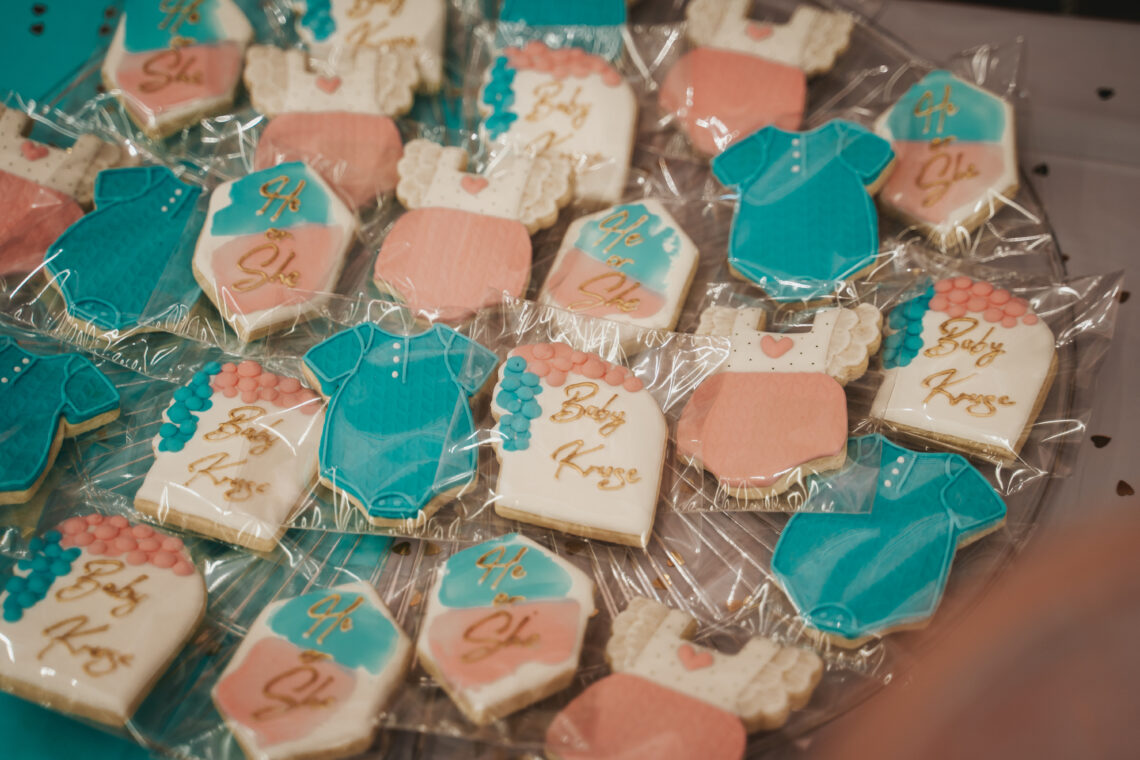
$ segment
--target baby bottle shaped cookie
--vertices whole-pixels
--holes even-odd
[[[962,276],[938,281],[922,295],[893,309],[889,317],[883,355],[884,378],[872,406],[872,414],[892,429],[953,446],[993,461],[1015,460],[1051,386],[1056,367],[1055,339],[1048,325],[1034,313],[1027,301],[989,283]]]
[[[376,287],[401,299],[411,311],[455,323],[465,320],[481,307],[500,302],[504,294],[521,298],[529,281],[532,254],[530,234],[555,223],[561,207],[570,201],[572,185],[569,166],[559,158],[506,156],[481,175],[465,173],[467,154],[456,147],[444,147],[427,140],[409,141],[398,167],[400,180],[396,193],[408,212],[401,216],[386,237],[375,262],[374,277]]]
[[[713,307],[703,312],[698,333],[729,337],[732,346],[727,366],[700,384],[682,411],[677,430],[678,453],[707,469],[728,493],[739,498],[763,498],[779,494],[814,472],[838,468],[845,460],[847,433],[847,403],[843,385],[865,373],[870,355],[879,347],[881,316],[876,308],[864,303],[852,309],[830,308],[817,312],[809,332],[769,333],[755,329],[764,314],[760,310]]]
[[[562,156],[574,165],[576,198],[610,204],[621,198],[627,179],[637,121],[637,103],[630,85],[607,60],[576,47],[552,49],[542,42],[533,41],[520,48],[509,47],[494,61],[480,95],[480,107],[485,119],[480,129],[493,152],[513,151],[536,155]]]
[[[688,39],[696,46],[681,57],[666,75],[658,99],[663,112],[674,114],[696,150],[707,155],[717,155],[732,143],[765,126],[774,125],[787,130],[799,129],[806,100],[806,77],[830,70],[837,56],[846,50],[854,21],[847,14],[820,10],[810,6],[798,6],[786,24],[759,23],[746,18],[750,0],[693,0],[686,9]]]

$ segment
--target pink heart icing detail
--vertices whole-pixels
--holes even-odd
[[[772,358],[778,358],[782,356],[793,347],[794,342],[791,338],[786,336],[776,339],[769,335],[765,335],[761,338],[760,345],[762,350],[765,355]]]
[[[316,78],[316,86],[326,93],[331,94],[335,92],[340,88],[342,81],[340,77],[325,77],[321,76]]]
[[[770,25],[766,24],[762,24],[751,22],[746,27],[746,32],[747,36],[754,40],[759,41],[766,39],[772,34],[772,29]]]
[[[462,188],[468,193],[472,195],[477,195],[485,189],[489,184],[489,180],[483,177],[467,175],[462,178],[460,183]]]
[[[49,149],[45,146],[26,139],[21,145],[21,153],[28,161],[35,161],[46,157],[49,153]]]
[[[714,659],[712,653],[705,651],[698,652],[690,644],[682,644],[677,651],[678,657],[685,669],[690,671],[702,669],[712,665]]]

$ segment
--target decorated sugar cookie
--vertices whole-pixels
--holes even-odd
[[[409,141],[399,165],[398,199],[410,211],[399,218],[385,239],[374,265],[374,282],[379,289],[400,299],[412,312],[452,323],[464,321],[480,308],[500,302],[505,294],[517,298],[524,294],[529,280],[532,254],[530,234],[555,223],[560,209],[570,201],[572,184],[569,165],[558,158],[505,156],[482,174],[466,174],[467,154],[460,148],[444,147],[427,140]]]
[[[339,332],[311,349],[304,356],[305,372],[312,385],[329,400],[319,450],[321,482],[350,499],[373,524],[401,526],[427,517],[446,501],[464,490],[475,479],[477,458],[474,423],[469,402],[495,366],[498,358],[489,350],[440,323],[414,335],[392,334],[369,322]]]
[[[339,58],[335,64],[309,58],[305,52],[297,49],[286,50],[266,45],[254,45],[247,54],[244,80],[254,107],[266,116],[302,112],[345,112],[384,116],[398,116],[410,110],[419,76],[412,53],[404,48],[385,50],[358,48]]]
[[[96,177],[94,191],[95,211],[79,219],[50,246],[45,255],[44,266],[53,286],[62,294],[67,316],[84,331],[95,334],[119,333],[139,328],[150,329],[145,318],[161,307],[151,302],[160,283],[166,276],[171,260],[180,250],[194,217],[200,187],[181,181],[165,166],[107,169]]]
[[[594,683],[557,715],[546,733],[546,754],[564,760],[633,757],[652,746],[655,759],[682,760],[694,757],[735,760],[743,757],[747,732],[778,729],[785,724],[791,712],[805,707],[823,674],[821,658],[808,650],[782,646],[766,638],[754,636],[734,655],[691,642],[697,621],[648,598],[635,597],[614,620],[612,633],[606,647],[606,658],[615,673]]]
[[[588,619],[594,614],[593,583],[586,574],[558,556],[519,534],[510,534],[460,551],[445,562],[429,597],[417,646],[418,659],[470,721],[482,726],[524,708],[568,686],[576,671]]]
[[[259,615],[211,692],[213,700],[246,755],[250,760],[279,760],[320,757],[329,760],[363,753],[372,743],[379,716],[403,680],[411,653],[411,643],[370,585],[360,582],[318,590],[271,604]]]
[[[286,113],[271,119],[259,137],[254,159],[254,169],[258,171],[284,163],[302,161],[317,171],[351,208],[360,208],[395,189],[398,177],[396,167],[403,154],[402,138],[394,122],[386,116],[336,111],[327,113]]]
[[[948,242],[960,232],[970,232],[995,214],[1019,189],[1013,108],[1007,101],[944,70],[934,70],[917,83],[877,120],[875,130],[893,144],[899,164],[880,195],[885,208],[920,226],[937,241]]]
[[[619,205],[577,220],[570,225],[540,295],[540,301],[575,313],[610,319],[639,327],[668,330],[675,326],[698,263],[699,252],[691,240],[659,201],[647,200],[641,202]]]
[[[115,386],[84,356],[72,353],[49,356],[41,356],[25,351],[10,337],[0,335],[0,430],[5,431],[0,437],[0,505],[22,503],[33,497],[53,464],[63,440],[100,427],[118,418],[120,399]]]
[[[491,409],[497,420],[499,468],[495,507],[500,516],[580,535],[642,547],[647,545],[655,514],[668,434],[665,419],[656,400],[629,370],[561,343],[525,345],[513,350],[500,370]]]
[[[32,128],[31,119],[23,112],[0,105],[0,196],[5,202],[0,210],[0,276],[31,272],[41,265],[46,251],[55,240],[92,205],[95,177],[104,169],[127,165],[133,161],[125,150],[89,134],[80,135],[69,149],[61,149],[28,138]]]
[[[894,309],[889,316],[883,354],[884,378],[872,406],[872,416],[881,419],[889,428],[952,445],[993,461],[1015,460],[1050,389],[1057,365],[1053,333],[1026,301],[990,284],[963,276],[938,281],[922,295]]]
[[[322,58],[334,58],[356,48],[380,49],[403,48],[411,54],[417,66],[422,89],[433,92],[440,88],[443,71],[443,50],[447,11],[445,0],[296,0],[298,34],[311,52]]]
[[[574,164],[576,198],[609,204],[620,200],[626,185],[637,121],[637,104],[631,87],[608,61],[575,47],[554,50],[535,40],[521,48],[509,47],[494,61],[480,95],[480,105],[485,118],[481,128],[493,151],[509,149],[540,155],[561,155]]]
[[[206,590],[202,579],[180,539],[163,534],[146,525],[132,525],[123,517],[93,514],[72,518],[28,543],[29,555],[20,561],[0,593],[0,640],[4,641],[5,655],[0,657],[0,687],[19,696],[114,727],[125,723],[197,627],[205,610]]]
[[[855,468],[878,470],[875,490],[863,496],[870,501],[868,509],[852,513],[800,512],[792,515],[781,534],[772,558],[772,572],[807,623],[841,646],[853,647],[894,630],[922,627],[937,608],[944,589],[956,549],[999,528],[1005,522],[1006,506],[984,477],[959,454],[912,452],[876,435],[850,439],[848,455]]]
[[[108,89],[115,90],[131,118],[151,138],[158,139],[169,135],[205,117],[222,111],[231,103],[241,74],[243,54],[253,35],[251,24],[233,0],[126,0],[122,16],[103,64],[102,77]]]
[[[698,334],[729,336],[732,345],[727,365],[700,384],[682,411],[677,430],[677,452],[711,472],[728,494],[741,498],[765,498],[785,491],[812,473],[839,468],[844,463],[848,428],[846,396],[842,386],[863,374],[880,341],[881,314],[875,307],[865,303],[852,309],[830,308],[817,312],[809,332],[775,333],[758,331],[756,324],[764,318],[760,310],[713,307],[703,312]]]
[[[317,479],[317,449],[323,417],[323,401],[295,378],[269,373],[254,361],[244,361],[239,364],[210,362],[185,386],[176,390],[153,442],[155,460],[134,499],[136,509],[161,521],[259,551],[273,549],[294,509]]]
[[[318,314],[336,285],[347,253],[355,240],[356,218],[316,171],[297,161],[259,171],[217,187],[211,195],[207,217],[193,256],[194,274],[205,293],[243,341],[251,341]]]
[[[815,300],[833,293],[842,283],[870,267],[879,249],[877,212],[872,197],[893,169],[894,155],[889,143],[852,121],[832,120],[812,131],[797,133],[769,126],[736,143],[712,162],[712,171],[722,184],[738,189],[740,198],[730,237],[729,263],[734,275],[759,285],[769,297],[779,301]]]
[[[788,130],[799,129],[806,101],[806,78],[830,70],[839,54],[846,50],[853,26],[853,18],[845,13],[828,11],[805,5],[798,6],[785,24],[760,23],[746,18],[751,0],[694,0],[687,5],[687,36],[695,47],[683,55],[667,73],[658,98],[663,111],[673,114],[697,151],[712,156],[724,151],[729,145],[770,124]]]

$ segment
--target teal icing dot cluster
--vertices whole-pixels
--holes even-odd
[[[502,447],[504,451],[523,451],[529,447],[531,421],[542,414],[541,405],[535,400],[535,396],[542,392],[539,376],[527,370],[526,360],[519,356],[514,356],[505,361],[504,374],[499,386],[501,390],[496,399],[498,405],[507,411],[499,420],[499,427],[502,438]]]
[[[210,383],[212,377],[221,371],[221,365],[217,362],[210,362],[200,371],[195,374],[187,386],[177,389],[174,393],[174,401],[166,412],[167,422],[163,423],[159,430],[160,439],[158,446],[160,451],[181,451],[193,436],[197,429],[197,419],[195,412],[207,411],[212,405],[211,396],[213,392]]]
[[[5,622],[14,623],[22,618],[25,610],[30,608],[43,599],[56,579],[70,573],[72,564],[82,553],[78,546],[65,549],[60,546],[61,533],[55,529],[45,533],[42,538],[33,538],[29,543],[30,557],[19,561],[17,567],[31,572],[25,577],[14,575],[7,580],[3,590],[7,592],[2,605],[2,615]]]
[[[885,369],[907,366],[922,348],[922,320],[929,308],[929,304],[935,293],[932,286],[923,294],[893,309],[888,318],[888,325],[894,331],[885,337],[883,344],[883,365]]]
[[[511,109],[515,99],[513,84],[516,73],[505,56],[499,56],[493,65],[490,78],[483,91],[483,102],[491,108],[491,114],[485,119],[485,127],[491,139],[495,139],[508,130],[518,117]]]
[[[307,0],[305,12],[302,17],[301,24],[313,34],[314,39],[324,42],[336,29],[336,22],[332,15],[329,0]]]

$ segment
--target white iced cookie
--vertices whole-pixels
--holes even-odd
[[[594,613],[593,582],[583,571],[525,537],[511,534],[463,550],[446,560],[429,597],[417,646],[418,660],[472,722],[482,725],[511,714],[568,686],[576,671],[588,618]]]
[[[726,654],[712,648],[691,643],[698,622],[686,614],[644,597],[635,597],[615,619],[605,653],[607,661],[615,672],[633,674],[701,700],[740,717],[748,731],[772,730],[783,726],[790,713],[805,706],[823,675],[823,663],[815,653],[798,647],[783,647],[769,639],[758,636],[751,638],[737,654]]]
[[[700,384],[684,407],[677,425],[677,454],[716,475],[719,486],[734,497],[759,499],[775,496],[802,482],[807,475],[841,467],[846,459],[848,430],[847,401],[843,386],[863,375],[880,342],[882,317],[874,305],[862,304],[852,309],[830,308],[818,311],[808,332],[765,332],[757,328],[764,318],[763,310],[711,307],[702,313],[697,334],[728,337],[732,344],[727,364]]]
[[[268,168],[218,186],[212,193],[205,222],[196,245],[192,266],[198,283],[242,341],[250,341],[305,320],[320,312],[338,281],[346,255],[355,240],[356,218],[318,173],[298,161]]]
[[[327,760],[359,754],[370,747],[381,712],[404,679],[412,644],[369,584],[357,582],[328,589],[319,589],[269,605],[258,616],[212,691],[214,703],[250,760],[281,760],[312,757]]]
[[[513,350],[500,369],[491,409],[497,420],[497,447],[500,463],[494,509],[502,516],[579,535],[641,547],[646,547],[653,524],[668,434],[665,418],[656,400],[629,370],[561,343],[524,345]]]
[[[423,139],[408,142],[398,166],[397,196],[408,212],[400,217],[386,237],[373,267],[376,288],[401,300],[411,311],[452,323],[462,322],[480,308],[501,302],[504,293],[516,298],[524,296],[529,281],[532,256],[531,234],[556,222],[561,208],[571,200],[572,182],[569,163],[555,156],[503,155],[481,175],[466,172],[467,155],[461,148],[441,146]]]
[[[310,59],[305,52],[297,49],[283,50],[272,46],[256,45],[248,50],[244,78],[252,103],[257,110],[270,117],[285,113],[345,112],[381,116],[399,116],[411,109],[418,77],[415,61],[410,50],[400,47],[388,50],[357,49],[345,54],[334,64]]]
[[[699,250],[660,201],[651,199],[617,206],[575,220],[568,229],[539,297],[540,302],[575,313],[605,318],[642,328],[669,330],[675,326],[698,263]]]
[[[996,462],[1015,460],[1050,389],[1056,368],[1055,339],[1049,327],[1033,312],[1028,302],[986,282],[962,276],[937,281],[925,294],[895,308],[889,315],[883,353],[884,378],[872,406],[872,416],[882,420],[889,428],[951,445]]]
[[[184,387],[177,389],[153,443],[155,459],[135,497],[134,508],[161,521],[259,551],[273,550],[295,508],[312,486],[317,476],[317,446],[323,421],[323,403],[316,393],[302,386],[297,379],[268,372],[249,359],[238,364],[210,362]]]
[[[205,609],[206,588],[181,540],[163,534],[146,525],[131,525],[123,516],[90,515],[71,518],[29,543],[29,556],[19,562],[0,595],[3,617],[0,627],[0,687],[23,698],[109,725],[124,725],[199,624]]]
[[[753,55],[800,69],[809,77],[832,69],[838,56],[847,48],[854,24],[853,17],[844,13],[826,11],[806,5],[797,6],[789,20],[781,25],[748,20],[748,11],[752,0],[694,0],[686,7],[686,35],[695,44]]]
[[[164,137],[207,116],[220,112],[231,104],[241,73],[243,52],[253,37],[253,30],[248,20],[233,0],[195,0],[191,2],[160,2],[156,0],[127,0],[122,16],[103,63],[102,74],[105,85],[116,93],[130,116],[147,135],[156,139]]]
[[[299,36],[313,54],[325,59],[334,60],[346,52],[359,48],[385,50],[402,47],[410,52],[417,65],[422,89],[429,92],[438,90],[442,81],[444,37],[447,11],[445,0],[296,0],[297,15],[296,24]]]
[[[575,197],[584,200],[614,204],[624,192],[637,124],[637,104],[631,87],[609,62],[575,47],[554,50],[534,40],[521,49],[510,47],[504,49],[489,71],[480,96],[480,107],[485,117],[481,128],[493,151],[511,148],[535,154],[556,154],[565,156],[573,163],[576,177]]]

